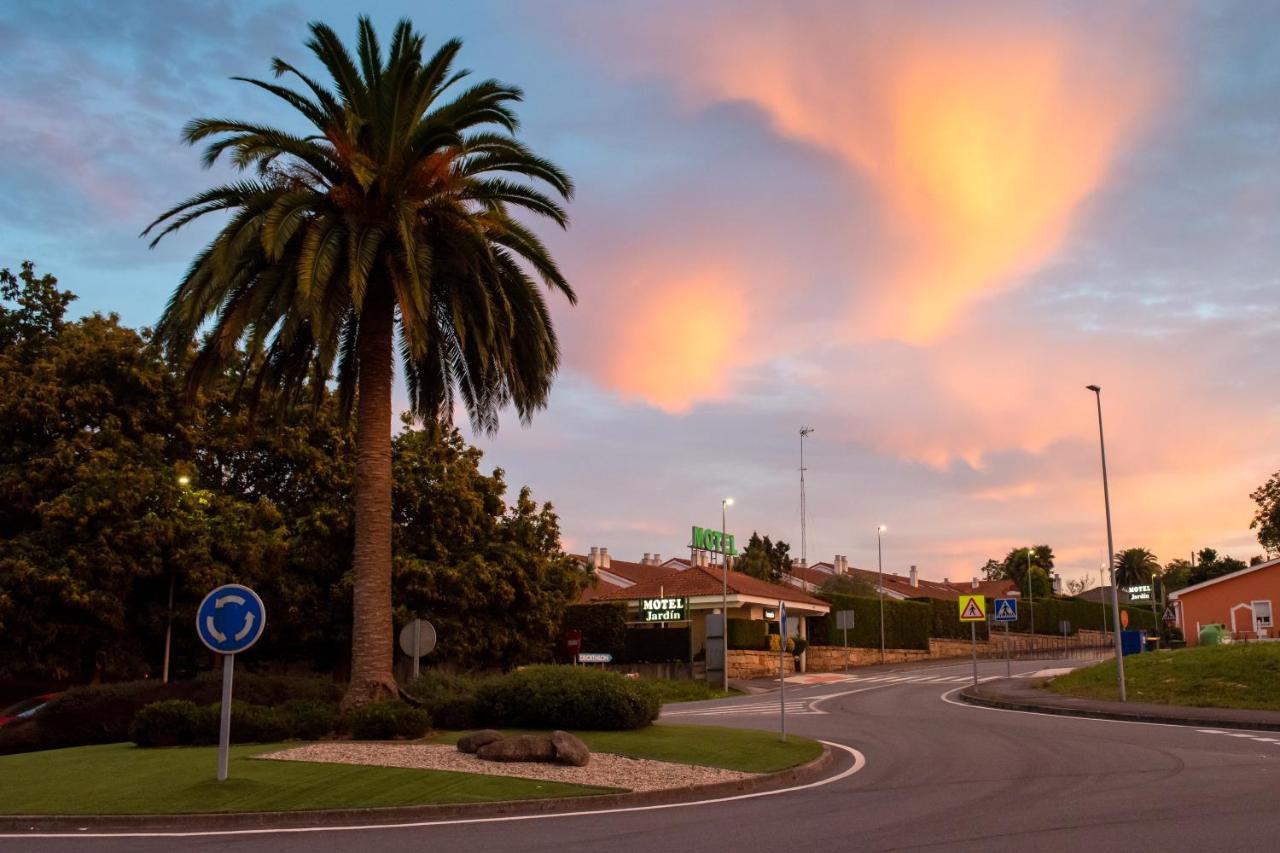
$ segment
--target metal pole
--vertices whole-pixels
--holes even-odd
[[[805,476],[806,468],[804,462],[804,439],[813,432],[813,428],[802,426],[800,430],[800,474],[801,496],[801,561],[807,567],[807,530]]]
[[[976,688],[978,684],[978,668],[976,648],[976,622],[970,622],[971,630],[971,643],[972,655],[973,677],[973,684]]]
[[[224,781],[228,778],[229,747],[230,737],[234,659],[234,654],[223,655],[222,702],[221,706],[217,780]]]
[[[1112,591],[1112,611],[1115,634],[1115,649],[1117,665],[1117,673],[1120,701],[1127,701],[1118,595],[1118,590],[1116,585],[1114,544],[1110,509],[1109,492],[1101,402],[1100,396],[1101,388],[1095,384],[1087,387],[1095,393],[1098,418],[1101,462],[1104,488],[1104,502],[1105,506],[1108,546],[1108,554]]]
[[[412,674],[415,679],[419,677],[419,660],[421,653],[421,619],[414,618],[414,657],[412,667]]]
[[[728,625],[727,602],[727,561],[726,557],[727,541],[727,499],[722,499],[722,532],[721,543],[722,569],[722,640],[723,654],[722,677],[722,690],[727,694],[728,688]]]
[[[844,661],[844,672],[848,674],[849,663],[847,655],[848,643],[847,635],[848,631],[847,626],[843,631]]]
[[[1103,634],[1109,631],[1107,617],[1107,607],[1105,590],[1106,588],[1105,567],[1100,566],[1099,575],[1100,573],[1100,585],[1099,596],[1104,618],[1103,623]]]
[[[168,684],[169,680],[172,623],[175,585],[175,576],[171,571],[168,599],[168,608],[162,674],[162,683]]]
[[[785,679],[786,629],[785,602],[779,601],[779,619],[780,629],[779,634],[780,656],[780,725],[782,742],[786,740],[785,705]]]
[[[1031,559],[1032,551],[1031,547],[1028,547],[1028,554],[1027,565],[1029,613],[1030,625],[1030,631],[1032,642],[1032,654],[1034,658],[1034,637],[1036,630],[1034,619],[1034,590]]]
[[[1005,644],[1006,656],[1006,676],[1011,678],[1011,658],[1009,632],[1009,623],[1007,620],[1004,625],[1006,640]]]
[[[879,619],[880,627],[880,653],[881,663],[884,664],[886,659],[885,644],[884,603],[882,550],[882,534],[884,526],[880,525],[877,530],[878,574]]]

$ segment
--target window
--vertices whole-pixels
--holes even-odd
[[[1272,628],[1272,609],[1270,600],[1252,601],[1252,608],[1254,616],[1255,630],[1268,629]]]

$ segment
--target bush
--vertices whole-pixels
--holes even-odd
[[[728,623],[728,645],[730,649],[764,650],[770,647],[768,636],[769,623],[763,621],[729,618]]]
[[[896,649],[928,649],[933,613],[932,606],[928,603],[885,599],[883,603],[885,620],[885,646]],[[878,598],[837,595],[827,597],[833,612],[853,609],[855,627],[847,632],[849,647],[880,648],[880,603]],[[822,617],[811,617],[808,621],[809,641],[815,645],[841,646],[844,642],[844,631],[836,628],[834,614]],[[956,607],[955,602],[948,602],[954,611]]]
[[[416,739],[424,736],[432,723],[427,712],[398,701],[372,702],[354,709],[347,716],[345,724],[352,737],[358,740],[386,740],[394,738]]]
[[[140,747],[164,747],[190,744],[194,742],[201,708],[189,700],[170,699],[152,703],[139,710],[134,716],[130,726],[130,738]]]
[[[625,655],[622,660],[628,662],[685,662],[689,660],[691,652],[691,628],[669,626],[667,627],[637,628],[627,631],[625,635]],[[584,645],[584,650],[593,651],[595,649],[587,649]]]
[[[467,674],[457,674],[431,670],[423,673],[404,687],[405,691],[427,711],[433,724],[441,728],[457,730],[475,728],[481,724],[475,705],[476,690],[486,677]]]
[[[222,673],[213,670],[194,679],[163,684],[156,679],[72,688],[55,699],[30,721],[0,728],[0,754],[131,740],[131,720],[146,705],[165,700],[187,700],[199,705],[220,702]],[[342,688],[327,678],[274,676],[238,672],[235,677],[235,694],[238,700],[250,704],[266,706],[282,705],[294,699],[334,704],[341,698]]]
[[[659,697],[641,681],[627,679],[615,673],[581,667],[541,665],[526,668],[489,681],[480,686],[476,696],[477,709],[486,725],[541,729],[621,730],[642,728],[656,719],[660,710]]]
[[[303,740],[318,740],[337,730],[340,719],[337,704],[311,699],[296,699],[285,703],[278,709],[287,719],[288,737]]]

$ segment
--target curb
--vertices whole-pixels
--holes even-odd
[[[808,763],[780,771],[740,780],[653,791],[530,800],[356,809],[204,814],[142,815],[28,815],[0,816],[0,833],[103,832],[174,832],[356,826],[373,822],[392,824],[458,818],[480,818],[562,813],[621,807],[670,805],[702,799],[711,796],[753,793],[818,780],[836,762],[832,749],[824,744],[822,754]]]
[[[1023,711],[1071,717],[1184,726],[1196,728],[1237,729],[1265,731],[1280,731],[1280,723],[1239,720],[1206,719],[1189,716],[1166,716],[1159,714],[1103,709],[1094,710],[996,698],[973,691],[971,686],[957,693],[958,697],[967,704],[1003,710]]]

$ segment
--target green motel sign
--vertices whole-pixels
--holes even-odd
[[[692,531],[692,543],[691,548],[695,550],[719,553],[726,553],[731,556],[737,556],[734,534],[726,534],[723,544],[721,531],[693,526]],[[722,551],[722,544],[727,546]]]
[[[647,598],[641,600],[641,614],[643,622],[675,622],[688,620],[688,597],[670,598]]]

